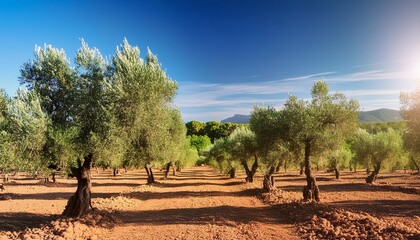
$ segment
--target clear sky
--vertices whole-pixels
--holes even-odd
[[[19,86],[18,78],[20,66],[33,57],[34,45],[52,44],[55,48],[64,48],[71,63],[80,44],[79,38],[84,38],[89,45],[99,48],[103,55],[112,55],[125,36],[132,45],[138,45],[144,56],[148,46],[157,54],[169,76],[178,82],[179,90],[175,103],[180,107],[184,121],[197,120],[204,121],[221,120],[234,114],[249,114],[253,105],[262,103],[280,108],[290,92],[301,98],[310,98],[309,90],[314,81],[322,79],[328,82],[331,90],[343,92],[349,97],[359,100],[362,110],[371,110],[381,108],[399,109],[399,92],[413,90],[420,78],[420,0],[387,0],[275,1],[213,0],[177,1],[173,0],[127,1],[35,1],[1,0],[0,5],[0,87],[5,89],[12,96]]]

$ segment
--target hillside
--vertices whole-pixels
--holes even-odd
[[[379,109],[370,111],[365,111],[359,112],[359,121],[363,123],[376,122],[394,122],[402,120],[399,110],[395,110],[383,108]],[[250,115],[246,115],[236,114],[233,116],[225,119],[221,121],[223,123],[230,122],[234,123],[245,124],[249,123]]]
[[[359,121],[364,123],[371,122],[396,122],[402,120],[402,118],[399,111],[397,110],[388,109],[382,108],[383,109],[379,109],[370,111],[360,112],[359,115]]]
[[[246,115],[236,114],[234,116],[227,118],[221,121],[223,123],[232,122],[230,123],[244,124],[248,124],[250,119],[250,115]]]

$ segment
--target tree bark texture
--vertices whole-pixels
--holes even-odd
[[[336,166],[335,171],[335,175],[336,179],[340,179],[340,172],[338,168]]]
[[[172,165],[172,162],[170,162],[166,164],[166,167],[164,177],[166,180],[168,178],[169,172]]]
[[[253,182],[253,178],[258,168],[258,158],[255,154],[254,157],[254,162],[250,170],[246,161],[247,160],[242,160],[241,163],[243,166],[245,170],[245,172],[247,176],[245,179],[246,182]]]
[[[333,158],[334,164],[334,170],[336,179],[340,179],[340,172],[338,166],[338,160],[335,158]]]
[[[369,175],[366,179],[366,183],[371,184],[375,183],[377,176],[380,170],[380,164],[378,164],[374,167],[374,171],[372,171],[371,175]]]
[[[305,167],[305,173],[307,182],[307,186],[304,187],[303,191],[303,195],[304,201],[314,201],[318,202],[320,201],[319,194],[319,189],[317,185],[315,177],[312,175],[311,166],[311,160],[310,156],[311,152],[311,143],[312,142],[308,141],[305,144],[305,157],[304,161]]]
[[[55,169],[52,173],[52,179],[53,183],[56,183],[56,173]]]
[[[280,160],[275,169],[275,172],[279,172],[281,169],[281,162]]]
[[[84,157],[84,161],[82,166],[80,159],[79,159],[77,168],[71,168],[72,173],[77,179],[77,189],[73,196],[69,199],[64,211],[63,210],[63,215],[69,217],[80,217],[87,213],[91,205],[91,170],[93,159],[93,154],[89,154]]]
[[[229,172],[230,178],[235,178],[236,177],[236,173],[235,168],[231,168]]]
[[[145,165],[145,169],[148,176],[147,180],[147,184],[151,184],[155,183],[155,181],[151,165],[149,163]]]
[[[273,166],[272,165],[268,172],[264,175],[263,184],[263,190],[267,191],[271,191],[271,190],[275,189],[275,185],[274,176],[272,176],[275,170],[275,167]]]

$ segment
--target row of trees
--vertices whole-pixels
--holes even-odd
[[[20,81],[27,89],[18,91],[15,97],[9,98],[4,91],[0,91],[0,168],[3,173],[14,171],[42,171],[46,173],[52,168],[60,168],[64,171],[68,171],[77,178],[78,186],[76,192],[69,200],[63,214],[67,216],[78,217],[86,213],[90,207],[91,191],[91,169],[93,165],[113,168],[126,167],[144,167],[148,175],[148,183],[154,183],[152,166],[175,166],[179,169],[184,165],[197,160],[197,151],[190,146],[190,142],[186,137],[186,129],[179,111],[172,103],[177,90],[177,83],[170,79],[162,69],[157,57],[148,49],[145,59],[140,58],[140,49],[130,45],[126,39],[117,49],[111,60],[105,60],[97,48],[91,48],[82,40],[72,67],[64,51],[48,45],[35,48],[35,58],[22,66]]]
[[[408,132],[404,122],[400,123],[372,124],[359,126],[357,120],[358,103],[353,100],[347,100],[342,93],[330,94],[326,82],[320,81],[315,83],[311,91],[312,97],[311,101],[300,100],[291,95],[281,111],[268,106],[257,106],[252,113],[249,127],[238,128],[227,138],[216,140],[213,146],[207,153],[208,159],[212,165],[230,172],[233,177],[237,166],[242,166],[247,176],[245,181],[251,181],[258,167],[264,172],[263,189],[272,190],[274,182],[272,174],[279,170],[282,165],[285,169],[289,165],[299,166],[306,176],[307,184],[304,188],[303,193],[304,199],[319,201],[319,190],[312,172],[315,164],[317,171],[320,166],[336,172],[336,177],[340,178],[340,169],[347,168],[354,170],[363,166],[369,171],[373,168],[372,172],[366,179],[366,183],[373,183],[380,169],[404,168],[418,166],[414,158],[418,144],[416,145],[417,136],[410,125],[417,120],[411,112],[419,107],[414,102],[411,94],[404,103],[403,115],[407,122]],[[409,149],[412,156],[409,162],[406,149]]]
[[[206,122],[206,123],[201,122],[197,121],[190,121],[185,124],[187,129],[187,135],[190,136],[198,136],[207,137],[211,140],[212,144],[217,139],[228,137],[234,130],[244,125],[240,124],[232,123],[231,122],[223,123],[215,121]]]

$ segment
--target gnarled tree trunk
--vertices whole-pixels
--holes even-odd
[[[63,210],[63,215],[69,217],[79,217],[87,213],[91,205],[91,170],[93,159],[93,154],[89,154],[84,157],[84,161],[83,166],[79,159],[77,168],[71,168],[72,173],[77,179],[77,189],[73,196],[69,199],[64,211]]]
[[[319,189],[317,185],[315,177],[312,175],[311,166],[311,161],[310,157],[311,151],[311,143],[312,142],[308,141],[305,144],[305,157],[304,161],[305,165],[305,173],[307,182],[307,186],[304,187],[303,191],[303,195],[304,201],[314,201],[318,202],[320,201],[319,194]]]
[[[148,177],[147,180],[147,184],[151,184],[155,183],[155,181],[151,165],[149,164],[151,163],[147,163],[145,166],[145,169]]]
[[[55,169],[52,173],[52,179],[53,183],[56,183],[56,173]]]
[[[231,168],[229,172],[230,178],[235,178],[236,177],[236,173],[235,168]]]
[[[113,176],[116,177],[118,173],[119,173],[118,168],[113,168]]]
[[[340,179],[340,172],[338,166],[338,161],[337,159],[333,157],[334,165],[334,170],[336,178],[336,179]]]
[[[176,167],[174,165],[172,168],[173,172],[172,170],[173,173],[173,176],[176,176]]]
[[[275,167],[273,166],[271,166],[268,172],[264,175],[263,184],[263,189],[266,191],[270,191],[274,189],[275,187],[274,176],[272,176],[275,170]]]
[[[166,164],[166,170],[165,168],[164,178],[167,179],[169,174],[170,169],[172,165],[172,162],[170,162]]]
[[[258,159],[257,155],[254,155],[254,159],[255,159],[253,164],[250,170],[246,161],[244,160],[241,161],[241,163],[244,167],[247,177],[245,179],[246,182],[253,182],[253,178],[257,170],[258,166]]]
[[[374,170],[366,179],[366,183],[371,184],[373,184],[376,180],[378,174],[380,170],[380,164],[376,164],[375,168],[374,166]]]
[[[280,171],[282,162],[280,160],[275,169],[275,172],[279,172]]]

